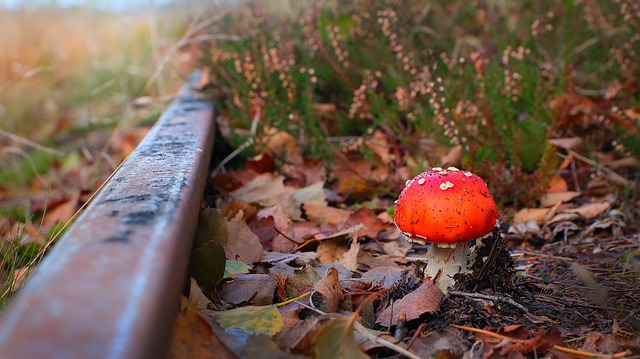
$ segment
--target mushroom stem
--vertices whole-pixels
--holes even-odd
[[[440,246],[434,243],[428,251],[426,256],[427,262],[426,275],[432,278],[434,282],[442,291],[446,293],[449,287],[453,287],[455,284],[454,275],[460,273],[469,273],[467,266],[467,242],[462,242],[452,246]]]

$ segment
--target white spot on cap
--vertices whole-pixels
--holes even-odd
[[[438,172],[440,175],[446,175],[448,172],[449,171],[443,170],[442,170]]]
[[[441,171],[444,170],[440,167],[434,167],[433,166],[432,171]]]
[[[464,175],[468,177],[471,177],[473,174],[470,172],[466,171],[465,173],[464,171]]]
[[[451,188],[454,187],[454,184],[449,181],[446,181],[445,183],[447,186],[447,188]]]
[[[420,185],[423,185],[426,181],[424,178],[420,178],[418,181],[419,186]]]
[[[447,170],[456,172],[461,170],[457,169],[459,168],[454,167],[448,167]]]
[[[448,189],[454,187],[454,184],[449,181],[448,181],[441,183],[439,187],[443,191]]]
[[[406,186],[409,184],[410,180],[406,180],[405,185]]]

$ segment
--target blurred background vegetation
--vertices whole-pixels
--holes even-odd
[[[437,144],[457,151],[451,163],[473,171],[485,178],[502,206],[532,205],[561,161],[549,139],[580,138],[585,149],[616,158],[640,155],[637,117],[639,68],[636,55],[640,48],[640,5],[634,1],[465,1],[367,0],[350,2],[330,1],[310,2],[302,9],[300,3],[289,2],[279,12],[259,1],[231,12],[209,29],[237,35],[241,41],[206,44],[201,48],[211,69],[210,91],[217,97],[224,121],[232,130],[230,137],[237,147],[256,132],[272,126],[289,132],[301,140],[307,154],[330,160],[345,142],[370,139],[381,129],[396,141],[400,151],[408,151],[414,161],[412,173],[446,163]],[[246,156],[261,152],[259,143]],[[391,165],[401,167],[400,156]]]
[[[152,6],[152,2],[107,2],[75,1],[80,5],[71,5],[64,1],[0,2],[0,110],[0,309],[41,258],[62,227],[132,150],[164,109],[184,80],[194,69],[198,58],[186,49],[198,31],[216,17],[202,10],[212,6],[201,1]]]

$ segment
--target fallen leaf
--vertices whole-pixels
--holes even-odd
[[[342,255],[339,259],[339,262],[345,267],[352,271],[357,271],[358,263],[357,259],[360,248],[360,246],[356,236],[354,237],[351,244],[349,250]]]
[[[361,224],[363,228],[359,233],[359,235],[372,239],[377,238],[380,232],[387,230],[390,226],[377,216],[373,210],[367,207],[362,207],[350,214],[346,223],[345,222],[345,227],[350,227]]]
[[[439,310],[444,294],[439,288],[430,281],[423,283],[415,290],[386,308],[377,316],[376,323],[385,327],[394,326],[400,313],[405,313],[407,321],[419,318],[422,314],[434,312]],[[391,317],[393,313],[393,318]]]
[[[332,313],[338,311],[340,303],[344,300],[339,281],[338,272],[335,268],[330,268],[326,275],[314,284],[313,289],[324,296],[327,305],[319,307],[322,311]]]
[[[532,220],[539,224],[543,224],[546,215],[550,210],[547,208],[524,208],[517,212],[514,217],[513,222],[514,223],[526,222]]]
[[[285,293],[288,299],[297,297],[304,293],[309,291],[322,277],[317,273],[313,267],[307,265],[302,268],[294,270],[294,275],[287,277],[285,284]]]
[[[227,278],[237,274],[248,273],[249,271],[249,267],[246,263],[238,261],[232,260],[226,260],[224,278]]]
[[[224,206],[220,212],[223,217],[229,220],[235,217],[241,210],[243,213],[243,219],[247,222],[251,221],[255,217],[257,213],[256,207],[248,203],[235,198],[234,198]]]
[[[467,350],[467,348],[459,334],[450,327],[447,327],[444,332],[439,332],[435,331],[426,336],[418,336],[410,350],[412,352],[422,358],[437,358],[441,359],[450,358],[461,358],[463,353]]]
[[[169,353],[168,357],[172,359],[182,359],[186,358],[201,359],[215,358],[226,359],[237,359],[236,355],[228,349],[224,343],[215,335],[211,327],[199,310],[183,296],[180,303],[180,311],[173,327],[169,348]]]
[[[402,269],[397,267],[389,266],[379,266],[381,267],[376,267],[364,273],[361,278],[363,280],[370,280],[373,286],[377,286],[381,288],[385,288],[397,282],[401,278]]]
[[[42,231],[46,232],[55,225],[59,223],[66,223],[71,220],[71,219],[76,212],[78,210],[79,206],[78,202],[80,197],[80,191],[76,190],[69,198],[67,201],[47,210],[46,214],[43,220]]]
[[[287,352],[283,352],[277,344],[269,337],[263,334],[259,334],[257,335],[251,335],[248,339],[245,346],[245,358],[250,359],[304,359],[308,357]]]
[[[238,260],[247,263],[259,262],[263,251],[263,248],[258,238],[250,229],[242,217],[243,215],[241,210],[235,217],[227,222],[227,229],[230,234],[227,242],[224,246],[225,255],[227,259]]]
[[[214,318],[221,327],[225,329],[234,328],[239,328],[249,334],[256,334],[261,333],[271,336],[276,334],[283,326],[283,320],[275,304],[266,306],[247,306],[225,311],[217,312],[208,310],[204,313]]]
[[[323,205],[327,205],[324,192],[324,181],[321,181],[306,187],[296,190],[294,194],[294,198],[298,207],[300,207],[304,203],[315,203]]]
[[[350,359],[367,359],[370,357],[362,352],[355,339],[354,331],[352,323],[349,317],[343,316],[335,316],[329,325],[323,328],[318,335],[315,347],[315,353],[317,358]]]
[[[284,159],[286,162],[297,165],[303,163],[303,160],[300,149],[296,140],[292,135],[284,131],[278,131],[274,128],[265,129],[265,138],[267,139],[266,148],[271,154],[275,158],[279,157]]]
[[[574,150],[578,148],[582,145],[583,141],[581,137],[569,137],[571,138],[566,138],[548,139],[548,141],[551,145],[565,149],[572,150]]]
[[[592,203],[583,205],[580,207],[572,209],[567,209],[562,212],[567,213],[574,213],[578,214],[583,218],[588,220],[593,219],[603,213],[607,210],[611,208],[611,204],[607,202],[603,202],[599,203]]]
[[[344,255],[348,250],[343,246],[344,240],[341,238],[329,238],[321,241],[316,250],[318,257],[319,263],[332,263],[336,261]]]
[[[387,137],[384,132],[380,130],[376,130],[371,137],[365,140],[365,145],[373,152],[377,155],[384,164],[389,164],[392,159],[390,152],[390,146],[387,140]]]
[[[563,177],[557,174],[553,174],[555,175],[552,175],[548,182],[547,187],[547,192],[564,192],[568,191],[568,186],[566,182]]]
[[[588,352],[606,354],[613,354],[624,351],[624,348],[621,346],[613,335],[606,334],[594,332],[592,332],[587,335],[581,348],[579,349]]]
[[[346,222],[350,214],[351,213],[347,210],[340,209],[315,202],[311,202],[307,203],[304,203],[302,207],[308,220],[320,224],[329,224],[338,227],[342,227]]]
[[[284,185],[284,177],[271,173],[265,173],[256,177],[248,183],[230,193],[231,197],[236,198],[245,202],[257,204],[264,207],[271,207],[280,204],[287,214],[296,219],[300,219],[300,214],[294,199],[294,189]]]
[[[267,274],[238,274],[228,281],[225,281],[218,292],[219,297],[225,302],[236,305],[244,304],[248,303],[259,306],[272,304],[273,302],[277,281]]]
[[[211,301],[205,296],[200,287],[196,281],[192,276],[190,279],[190,285],[189,300],[197,309],[201,310],[210,308]]]
[[[554,205],[558,202],[568,202],[582,194],[579,192],[569,191],[567,192],[549,192],[542,195],[540,199],[540,207],[550,207]]]
[[[203,208],[199,214],[197,226],[189,266],[189,270],[195,281],[203,287],[205,291],[209,292],[213,291],[217,282],[224,276],[225,268],[225,251],[224,246],[228,240],[228,234],[226,221],[215,209]]]

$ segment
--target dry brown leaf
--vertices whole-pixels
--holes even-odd
[[[559,202],[568,202],[582,194],[579,192],[569,191],[567,192],[549,192],[542,195],[540,199],[540,207],[550,207],[554,205]]]
[[[250,228],[257,234],[264,248],[279,252],[291,252],[297,245],[281,234],[283,234],[290,238],[294,237],[292,228],[292,219],[284,211],[280,205],[277,205],[260,210],[257,215],[256,219],[249,224]]]
[[[316,203],[324,205],[328,205],[327,204],[324,191],[324,181],[321,181],[306,187],[296,190],[294,194],[294,198],[298,207],[300,207],[304,203]]]
[[[224,343],[216,336],[208,322],[202,315],[199,310],[183,296],[180,303],[180,312],[175,322],[170,343],[169,354],[168,358],[175,359],[181,359],[185,358],[202,359],[216,358],[225,359],[237,359],[236,355],[226,347]]]
[[[267,151],[250,158],[245,161],[246,168],[254,171],[259,174],[264,173],[274,172],[276,169],[276,164],[271,154]]]
[[[340,304],[344,299],[341,289],[339,281],[338,271],[333,267],[328,270],[326,275],[313,286],[314,290],[323,295],[327,300],[326,307],[321,308],[323,311],[332,313],[338,311]]]
[[[347,227],[351,227],[360,224],[363,226],[362,230],[357,234],[372,239],[377,238],[379,233],[388,229],[389,225],[385,223],[377,216],[373,210],[367,207],[361,207],[350,215],[345,225]]]
[[[300,219],[300,213],[295,203],[294,196],[295,189],[284,185],[284,177],[271,173],[266,173],[255,177],[252,181],[230,193],[231,197],[250,203],[257,204],[264,207],[268,207],[280,204],[286,213],[290,215],[293,219]]]
[[[612,354],[617,353],[624,351],[624,348],[621,346],[613,335],[606,334],[594,332],[590,332],[586,337],[582,346],[580,350],[587,352]]]
[[[234,218],[241,210],[243,213],[243,219],[248,222],[252,220],[256,216],[257,212],[256,207],[248,203],[235,198],[234,198],[224,206],[221,211],[221,215],[228,220]]]
[[[568,191],[568,186],[566,182],[563,177],[557,174],[553,174],[549,180],[547,187],[547,192],[564,192]]]
[[[392,157],[390,151],[390,146],[387,140],[387,136],[384,132],[380,130],[376,130],[371,137],[365,140],[365,145],[381,159],[382,163],[387,164],[391,163]]]
[[[344,226],[347,221],[350,214],[349,210],[344,210],[314,202],[307,203],[304,203],[302,207],[308,220],[320,224],[326,224],[333,225],[339,228]]]
[[[189,301],[199,310],[207,309],[211,309],[210,307],[211,301],[206,297],[198,284],[195,279],[191,276],[190,281]]]
[[[426,336],[419,336],[411,348],[411,352],[415,353],[421,358],[437,358],[441,359],[452,358],[461,358],[467,348],[459,334],[452,327],[447,327],[444,332],[433,332]]]
[[[448,151],[446,155],[442,156],[440,162],[444,166],[453,166],[455,167],[460,165],[462,160],[463,154],[463,148],[460,144],[452,148]]]
[[[401,268],[392,266],[378,266],[364,273],[361,278],[363,280],[367,280],[371,282],[373,286],[377,286],[381,288],[385,288],[397,282],[400,278],[403,270]]]
[[[578,148],[582,145],[583,141],[581,137],[573,137],[569,138],[565,138],[549,139],[548,141],[551,145],[565,149],[572,150],[574,150]]]
[[[387,307],[376,319],[376,323],[386,327],[390,325],[395,325],[398,317],[400,313],[405,313],[407,321],[419,318],[422,314],[434,312],[439,310],[444,294],[439,288],[430,281],[423,282],[421,286],[401,299],[394,302],[392,306]]]
[[[404,258],[409,250],[413,247],[408,241],[404,240],[400,240],[398,241],[394,241],[386,242],[382,245],[384,253],[392,257],[400,258]]]
[[[345,267],[352,271],[357,271],[358,262],[357,262],[359,250],[360,250],[360,245],[357,239],[357,236],[354,236],[351,244],[349,250],[340,257],[339,262]]]
[[[324,239],[318,246],[316,250],[318,257],[319,262],[324,264],[327,263],[332,263],[336,261],[346,253],[348,250],[341,245],[344,241],[343,239],[339,238],[331,238],[327,239]]]
[[[599,203],[592,203],[583,205],[580,207],[572,209],[566,209],[561,212],[568,213],[574,213],[578,214],[583,218],[589,220],[595,218],[606,211],[611,208],[611,204],[607,202],[603,202]]]
[[[265,138],[267,139],[266,148],[270,152],[273,157],[284,157],[285,162],[298,165],[303,163],[302,155],[296,139],[290,134],[284,131],[278,131],[274,128],[265,129]]]
[[[224,246],[226,259],[236,260],[248,263],[258,262],[260,260],[263,250],[261,243],[258,237],[253,233],[244,220],[242,210],[236,216],[236,217],[226,222],[229,235],[227,243]]]
[[[250,304],[258,306],[269,305],[273,303],[274,294],[277,282],[277,280],[266,274],[240,274],[233,277],[231,281],[225,281],[218,292],[219,296],[224,302],[236,305],[245,304]]]
[[[58,223],[65,223],[69,221],[73,216],[79,207],[78,203],[80,196],[80,192],[81,191],[77,190],[70,196],[68,200],[53,208],[48,210],[45,215],[43,221],[43,226],[42,231],[47,232],[53,226]]]
[[[532,220],[539,224],[543,224],[546,215],[549,211],[549,208],[524,208],[517,212],[514,217],[513,222],[514,223],[526,222]]]

